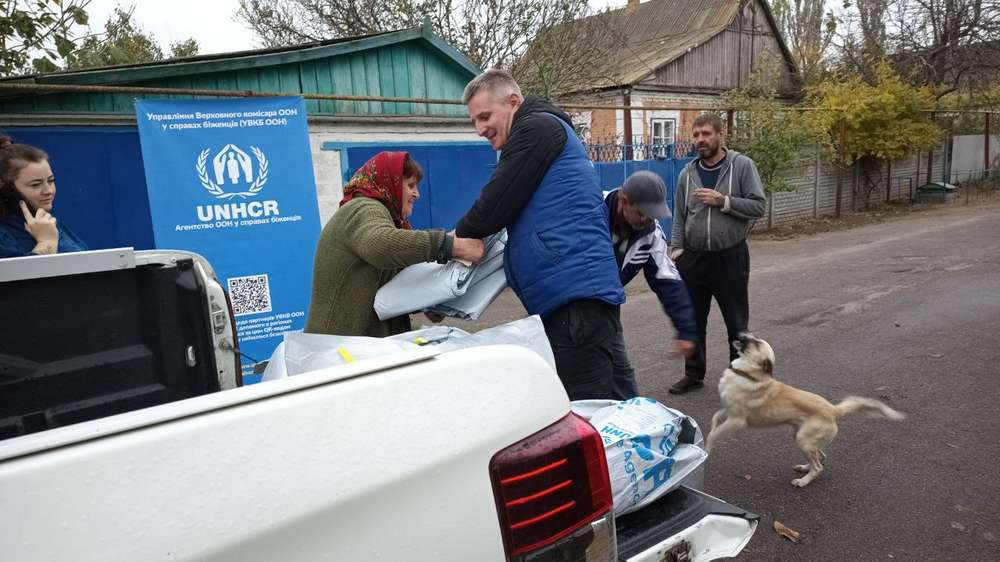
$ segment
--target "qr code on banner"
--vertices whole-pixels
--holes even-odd
[[[229,294],[235,316],[271,312],[272,309],[268,278],[267,274],[229,278],[228,283]]]

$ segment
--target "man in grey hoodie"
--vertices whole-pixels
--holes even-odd
[[[676,194],[671,243],[671,253],[691,296],[698,330],[695,352],[686,360],[684,377],[672,385],[669,391],[676,395],[702,387],[706,371],[706,326],[712,298],[719,304],[727,329],[730,361],[736,358],[731,342],[737,339],[740,332],[747,330],[749,321],[748,285],[749,275],[749,254],[746,238],[752,220],[762,217],[765,210],[765,194],[756,166],[751,158],[723,146],[721,119],[717,115],[703,114],[694,120],[693,135],[700,157],[688,164],[680,174]]]

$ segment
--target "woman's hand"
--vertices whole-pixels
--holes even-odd
[[[455,237],[452,252],[452,257],[458,259],[474,263],[479,263],[482,259],[485,253],[485,247],[482,241],[478,239],[459,238]]]
[[[37,243],[32,252],[36,254],[53,254],[57,253],[59,235],[58,234],[56,219],[43,209],[39,208],[33,216],[24,201],[20,201],[20,206],[25,219],[25,228],[35,239]]]

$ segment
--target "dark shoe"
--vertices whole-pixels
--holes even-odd
[[[673,384],[668,391],[672,394],[683,394],[693,390],[702,388],[704,385],[703,381],[698,380],[685,376]]]

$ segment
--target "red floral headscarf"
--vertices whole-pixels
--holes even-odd
[[[408,156],[408,152],[396,152],[384,151],[377,154],[365,163],[354,175],[344,189],[344,196],[340,203],[340,207],[356,197],[366,197],[380,201],[389,211],[397,227],[408,230],[412,228],[411,224],[402,214],[403,186],[403,177],[404,162]]]

